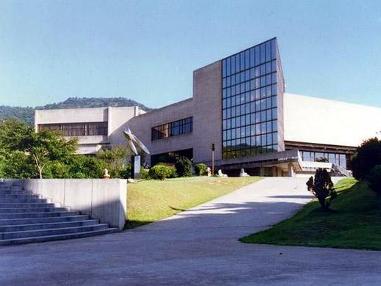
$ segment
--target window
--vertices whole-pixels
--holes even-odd
[[[326,152],[304,151],[299,151],[301,152],[302,160],[305,161],[318,161],[322,159],[326,159],[329,162],[338,165],[342,167],[347,168],[346,155],[344,154]]]
[[[237,158],[243,156],[253,156],[260,153],[273,152],[278,150],[278,133],[277,106],[278,90],[282,91],[277,82],[278,72],[277,67],[280,63],[276,53],[276,40],[273,39],[229,57],[223,60],[222,67],[222,85],[221,85],[223,97],[222,101],[223,139],[222,145],[223,149],[223,158]]]
[[[185,134],[190,133],[193,131],[193,117],[189,117],[184,119],[183,119],[153,127],[151,130],[151,140],[153,141],[161,139]]]
[[[64,136],[70,137],[83,136],[108,136],[108,122],[88,122],[86,123],[75,123],[53,124],[42,124],[38,125],[38,131],[47,130],[57,131]]]

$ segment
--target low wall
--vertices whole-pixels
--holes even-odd
[[[127,181],[119,179],[27,179],[21,181],[24,189],[32,192],[54,203],[74,211],[80,211],[81,213],[90,215],[91,217],[99,219],[103,223],[108,223],[110,226],[119,228],[121,230],[125,225],[127,210]]]

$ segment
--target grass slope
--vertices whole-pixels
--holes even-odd
[[[131,228],[171,216],[179,212],[190,208],[223,195],[259,180],[259,177],[226,178],[189,177],[191,178],[183,178],[169,179],[162,181],[154,180],[142,181],[128,185],[128,217],[127,228]]]
[[[267,230],[239,239],[243,242],[252,243],[287,245],[294,245],[323,247],[346,248],[381,250],[381,198],[376,196],[374,192],[369,189],[365,183],[358,182],[353,179],[343,179],[336,186],[339,193],[338,197],[334,200],[331,206],[333,211],[329,212],[322,211],[317,201],[314,201],[308,204],[293,217],[278,224]]]

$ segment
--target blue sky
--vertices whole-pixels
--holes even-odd
[[[160,0],[152,1],[40,0],[1,0],[0,5],[0,105],[36,106],[61,101],[69,97],[125,97],[134,99],[151,107],[158,107],[192,96],[192,71],[202,66],[275,36],[278,38],[288,92],[372,105],[381,106],[381,1],[340,1],[336,0],[304,1],[205,1],[168,1]]]

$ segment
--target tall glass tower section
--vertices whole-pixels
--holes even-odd
[[[222,136],[223,158],[224,160],[247,157],[251,157],[266,153],[280,151],[284,151],[283,122],[283,104],[284,80],[276,37],[267,41],[228,57],[222,60],[222,104],[223,132]]]

